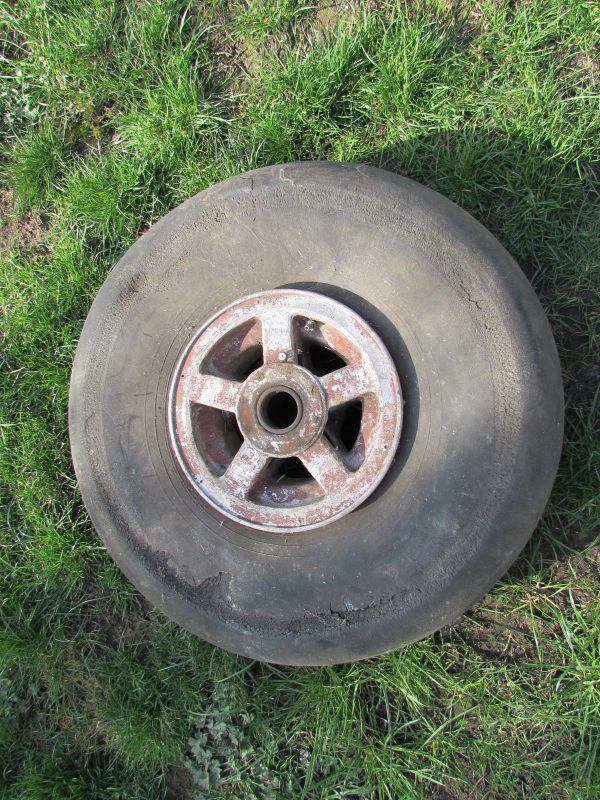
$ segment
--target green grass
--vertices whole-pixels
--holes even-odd
[[[595,800],[600,796],[600,605],[598,367],[600,353],[599,278],[600,11],[586,0],[313,2],[296,0],[163,0],[0,0],[0,199],[2,244],[0,254],[0,494],[3,510],[0,544],[0,796],[17,800],[193,798],[433,798],[439,800]],[[249,663],[196,640],[147,606],[107,557],[83,509],[70,463],[66,412],[69,375],[76,339],[92,299],[115,260],[150,223],[193,193],[242,170],[289,159],[342,159],[384,166],[422,181],[467,209],[498,236],[529,276],[550,317],[565,371],[566,436],[559,476],[547,511],[525,552],[507,576],[465,619],[422,642],[371,662],[324,669],[286,669]]]

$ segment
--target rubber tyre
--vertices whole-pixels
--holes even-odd
[[[562,437],[563,404],[559,363],[551,332],[539,302],[519,267],[493,236],[458,206],[418,183],[378,169],[328,162],[303,162],[259,169],[217,184],[180,205],[146,232],[112,270],[91,308],[75,355],[70,392],[70,438],[75,469],[86,507],[110,554],[140,592],[172,619],[213,644],[254,659],[294,665],[331,664],[370,657],[419,639],[447,624],[478,600],[505,572],[531,535],[548,499],[558,463]],[[322,292],[352,307],[379,333],[398,368],[405,402],[404,426],[396,459],[377,491],[357,510],[323,528],[292,534],[263,532],[236,524],[203,503],[180,472],[168,444],[165,406],[171,370],[193,331],[220,308],[249,293],[288,286]]]

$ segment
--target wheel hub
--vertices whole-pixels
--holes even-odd
[[[276,458],[297,456],[311,446],[322,433],[327,420],[327,400],[321,384],[307,369],[295,364],[264,365],[250,375],[242,386],[237,406],[237,421],[243,436],[261,452]]]
[[[272,434],[282,435],[294,429],[303,417],[304,408],[298,395],[290,387],[276,386],[262,393],[257,405],[257,417],[264,430]]]
[[[198,493],[225,516],[252,527],[275,531],[297,531],[323,526],[356,508],[377,487],[393,460],[399,440],[402,416],[401,389],[394,365],[382,342],[364,320],[349,308],[317,293],[295,290],[275,290],[245,297],[224,309],[196,331],[177,364],[171,380],[168,423],[171,447],[183,472]]]

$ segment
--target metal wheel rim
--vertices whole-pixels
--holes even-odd
[[[381,339],[357,313],[339,302],[314,292],[280,289],[248,295],[219,311],[195,332],[177,362],[171,378],[168,407],[168,429],[171,448],[182,471],[196,492],[224,516],[246,526],[268,531],[295,532],[324,526],[354,510],[374,491],[391,465],[398,445],[402,422],[402,396],[397,371]],[[290,398],[272,401],[274,418],[265,423],[264,398],[279,391]],[[352,411],[352,430],[341,438],[344,423]],[[334,369],[323,372],[328,356]],[[297,414],[291,425],[286,425],[294,411],[295,402]],[[315,353],[321,353],[319,367],[315,367]],[[356,423],[358,403],[360,407],[360,422]],[[356,440],[349,446],[356,427]]]

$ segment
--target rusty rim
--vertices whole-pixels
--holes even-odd
[[[397,372],[384,344],[362,318],[343,304],[310,291],[276,290],[249,295],[225,308],[197,330],[178,361],[171,380],[169,407],[169,433],[172,450],[190,483],[201,496],[225,516],[252,527],[270,531],[297,531],[320,527],[350,512],[368,497],[386,473],[397,450],[402,420],[402,398]]]

